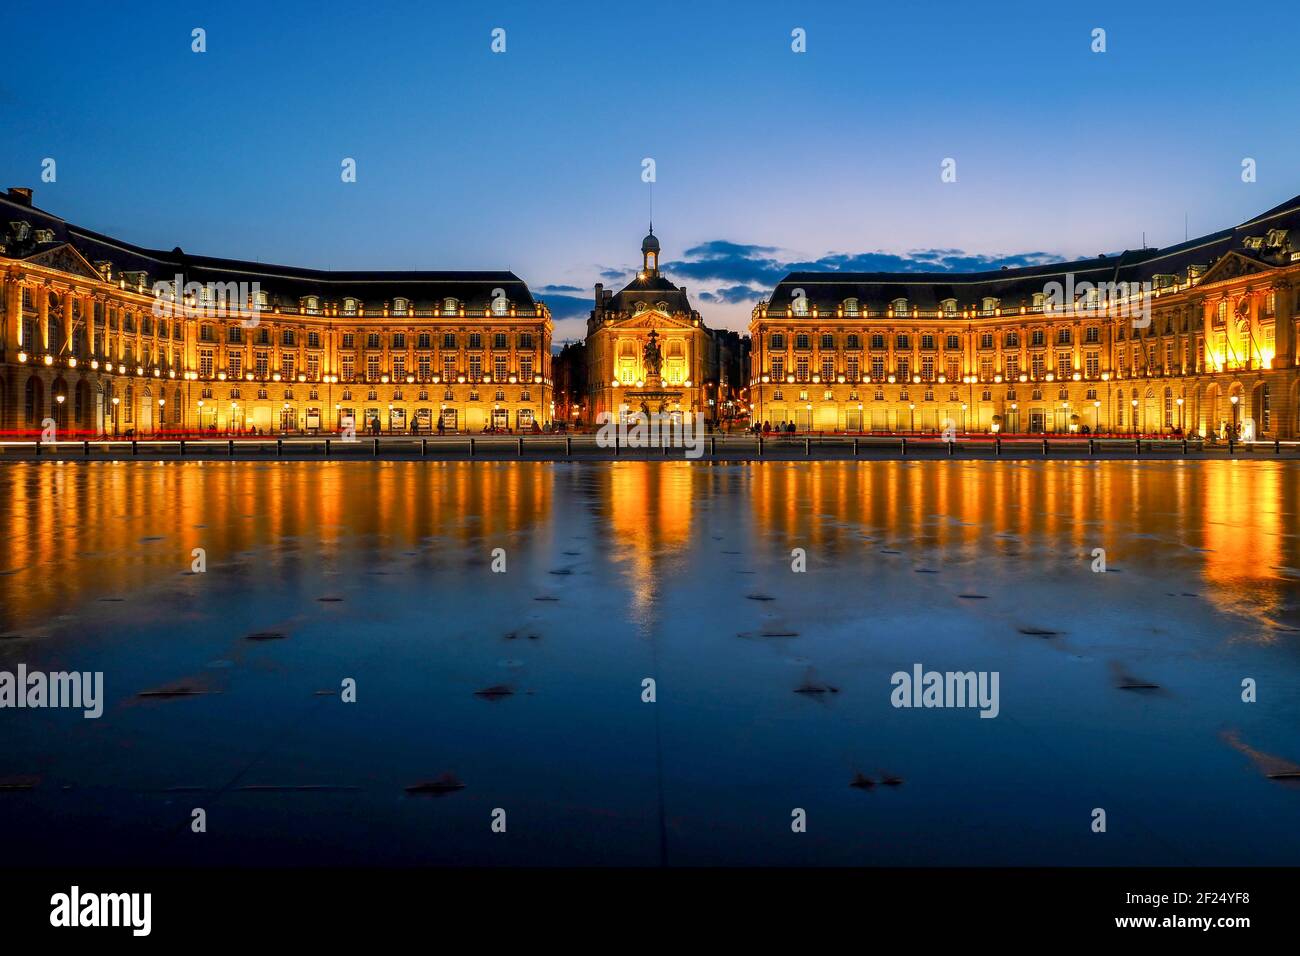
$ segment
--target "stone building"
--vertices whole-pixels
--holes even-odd
[[[526,431],[549,423],[553,412],[550,355],[552,325],[549,311],[512,272],[398,272],[324,271],[150,250],[78,227],[33,206],[31,190],[14,188],[0,198],[0,432],[37,433],[52,419],[61,435],[150,435],[166,433],[332,432],[347,424],[384,433],[436,430],[439,419],[448,430],[481,431],[485,426]]]
[[[753,352],[749,384],[756,420],[827,431],[1060,433],[1189,434],[1296,438],[1300,375],[1296,362],[1297,318],[1300,314],[1300,203],[1300,196],[1235,227],[1164,249],[1129,250],[1118,256],[982,273],[790,273],[753,312],[750,326]]]

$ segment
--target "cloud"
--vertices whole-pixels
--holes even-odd
[[[586,291],[578,286],[560,284],[548,284],[542,286],[535,291],[540,294],[550,294],[581,293]]]
[[[778,247],[741,243],[720,239],[697,244],[687,249],[682,260],[664,264],[664,271],[679,281],[689,280],[688,285],[704,286],[697,294],[701,301],[728,304],[755,302],[764,297],[789,273],[795,271],[841,272],[958,273],[999,270],[1004,266],[1012,268],[1062,261],[1062,256],[1044,252],[1027,252],[1008,254],[977,254],[958,249],[922,249],[899,253],[880,251],[857,253],[832,252],[813,260],[800,260],[782,257]]]
[[[554,319],[586,318],[593,307],[594,299],[589,296],[578,296],[562,294],[550,294],[544,291],[536,292],[534,296],[544,302],[550,310]],[[554,287],[542,287],[543,290]]]

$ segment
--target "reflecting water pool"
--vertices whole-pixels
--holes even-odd
[[[0,465],[0,671],[103,673],[103,716],[87,720],[78,709],[0,707],[0,837],[12,866],[61,863],[326,864],[1297,864],[1300,848],[1300,470],[1271,461],[1160,462],[452,463],[372,462],[34,463]],[[933,671],[997,675],[996,717],[970,707],[896,707],[894,674]]]

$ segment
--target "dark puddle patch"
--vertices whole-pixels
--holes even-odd
[[[29,791],[35,789],[42,779],[37,775],[14,775],[0,778],[0,792],[19,791]]]
[[[0,634],[0,641],[20,640],[24,639],[24,635],[18,632],[9,632],[7,633]]]
[[[274,631],[258,631],[246,635],[244,639],[252,641],[270,641],[287,639],[288,635],[282,632]]]
[[[855,772],[853,779],[850,783],[850,787],[858,789],[868,790],[873,789],[876,785],[875,781],[860,772]]]
[[[125,599],[121,597],[102,597],[97,600],[104,603],[119,603],[124,602]]]
[[[491,700],[497,700],[514,695],[515,691],[508,685],[500,684],[483,688],[474,692],[474,696],[484,699]]]
[[[776,599],[768,595],[755,593],[746,595],[746,598],[750,600],[768,602]]]
[[[445,773],[429,781],[425,781],[405,787],[405,792],[411,795],[434,796],[442,796],[465,789],[465,785],[453,773]]]
[[[533,598],[534,601],[543,602],[558,602],[560,598],[553,596],[542,595],[544,596],[538,596]]]
[[[803,683],[793,692],[801,694],[817,696],[825,694],[836,694],[840,691],[838,687],[822,682],[811,675],[807,675]]]
[[[1111,669],[1117,689],[1133,691],[1142,691],[1159,690],[1161,686],[1147,679],[1138,677],[1130,673],[1121,664],[1112,664]]]
[[[334,596],[323,596],[316,599],[319,603],[338,603],[343,601],[343,598]]]
[[[885,786],[894,787],[901,786],[904,782],[902,778],[891,774],[882,774],[881,779],[881,784]]]
[[[893,549],[880,549],[879,553],[883,554],[898,555],[902,553],[901,551]]]
[[[737,634],[738,637],[746,639],[763,638],[793,638],[801,636],[798,632],[769,629],[756,632],[741,632]]]
[[[962,593],[957,596],[961,599],[970,600],[982,600],[989,599],[987,595],[975,593]]]
[[[940,573],[935,569],[921,567],[923,568],[913,568],[914,573],[925,574],[935,574]]]
[[[548,573],[553,575],[564,576],[570,575],[573,573],[572,569],[567,568],[551,569]]]
[[[581,552],[573,551],[564,551],[561,553],[565,556],[579,556]]]
[[[1221,738],[1230,746],[1249,758],[1259,772],[1269,779],[1286,783],[1300,783],[1300,765],[1285,758],[1258,750],[1241,740],[1238,730],[1228,730],[1221,733]]]
[[[1032,636],[1046,638],[1059,636],[1059,632],[1047,629],[1031,627],[1023,627],[1018,629],[1018,633],[1028,636]]]
[[[730,550],[725,550],[720,553],[727,555],[739,555],[743,552]]]
[[[336,695],[340,692],[330,689],[320,689],[313,692],[313,696],[327,696],[331,697]]]
[[[174,699],[207,695],[214,692],[208,688],[194,684],[182,682],[171,684],[138,692],[136,696],[141,699]]]
[[[139,539],[139,543],[144,543],[164,540],[164,536],[147,536]]]

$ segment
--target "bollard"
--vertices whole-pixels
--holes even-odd
[[[859,440],[855,437],[852,442],[852,455],[855,459],[858,457],[859,449]]]
[[[805,438],[805,455],[810,457],[811,451],[811,438]]]
[[[907,451],[906,437],[900,439],[900,454],[906,457]]]
[[[1234,439],[1229,438],[1228,443],[1228,450],[1230,455],[1234,454],[1234,443],[1235,445]]]
[[[37,439],[34,444],[34,449],[36,457],[41,455],[41,443],[40,439]]]
[[[472,436],[469,439],[469,457],[474,457],[475,453],[475,440]]]
[[[229,457],[233,458],[235,454],[234,442],[232,438],[231,440],[228,440],[228,451]]]
[[[330,458],[331,448],[331,439],[327,438],[325,440],[324,455],[326,458]]]
[[[1275,455],[1280,455],[1280,439],[1275,439]]]
[[[758,439],[757,446],[757,456],[761,459],[764,455],[764,438],[760,435]]]
[[[1002,453],[1001,450],[1001,442],[1000,437],[995,437],[995,441],[994,445],[995,455],[1000,457]]]
[[[710,441],[710,454],[712,457],[716,457],[716,436],[711,436]]]
[[[87,439],[87,441],[83,441],[83,455],[88,458],[90,454],[90,443]]]
[[[277,457],[282,457],[283,452],[282,445],[282,439],[278,438],[276,440],[276,453]]]
[[[421,457],[425,457],[427,454],[427,439],[423,437],[420,441],[420,451]]]
[[[180,457],[184,458],[186,451],[186,440],[182,438],[179,442],[179,453]]]
[[[1184,456],[1188,456],[1188,442],[1186,438],[1182,438],[1182,452]]]
[[[1095,442],[1093,438],[1089,438],[1088,443],[1088,450],[1090,456],[1095,455]]]
[[[947,451],[948,457],[953,457],[954,451],[955,442],[950,440],[946,443],[948,447]]]
[[[572,457],[572,437],[566,435],[565,440],[565,444],[566,456]]]
[[[138,447],[137,442],[134,438],[131,442],[131,452],[133,456],[138,456]]]
[[[378,438],[372,439],[373,445],[373,456],[377,457],[379,453],[379,442]]]
[[[524,451],[524,439],[520,436],[517,440],[518,444],[517,451],[518,457],[523,457]]]
[[[1049,446],[1048,439],[1045,437],[1042,441],[1042,452],[1045,457],[1049,455]]]

